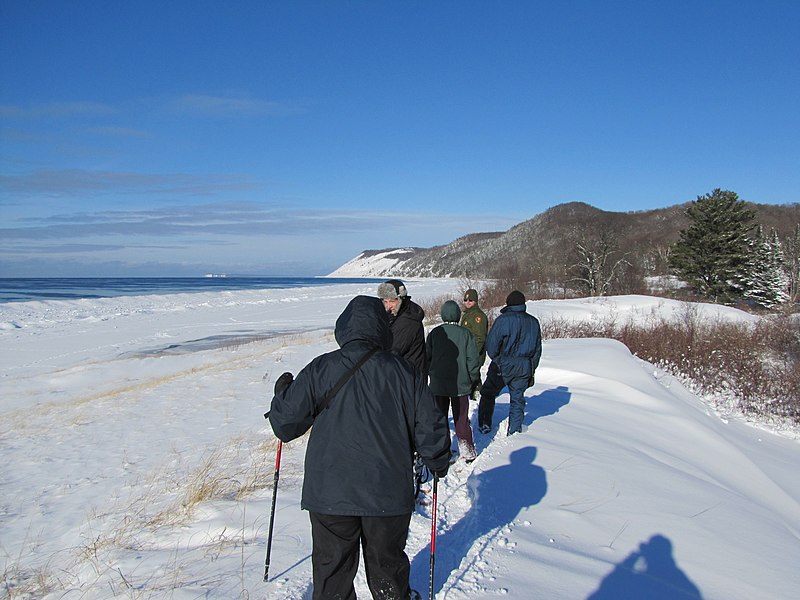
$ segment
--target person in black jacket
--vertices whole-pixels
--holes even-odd
[[[353,583],[359,564],[359,545],[363,550],[368,584],[374,598],[405,600],[410,596],[409,577],[410,567],[405,547],[411,515],[415,507],[412,463],[415,450],[431,471],[442,477],[447,473],[450,457],[450,435],[447,421],[432,399],[424,374],[390,351],[392,337],[388,316],[380,299],[357,295],[336,320],[335,337],[340,349],[317,357],[294,378],[286,372],[277,380],[268,418],[276,436],[286,443],[304,434],[313,425],[307,445],[301,509],[308,510],[312,528],[313,600],[356,598]],[[345,382],[326,404],[325,397],[344,378]],[[375,351],[358,369],[352,370],[366,354]]]
[[[378,297],[382,299],[389,316],[390,324],[393,336],[392,351],[406,359],[419,369],[426,376],[428,372],[428,363],[426,355],[423,322],[425,315],[424,311],[419,305],[412,301],[403,282],[396,279],[390,279],[378,286]]]

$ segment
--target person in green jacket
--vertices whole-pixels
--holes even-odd
[[[479,370],[483,366],[486,356],[485,344],[488,332],[488,320],[487,316],[478,305],[478,294],[477,290],[470,288],[465,293],[463,301],[465,309],[461,318],[460,325],[467,328],[472,332],[478,352]],[[471,392],[473,399],[477,400],[481,382],[479,377],[477,381],[476,386]]]
[[[426,339],[426,354],[429,366],[429,388],[442,412],[446,416],[451,408],[461,457],[471,463],[476,457],[474,441],[469,414],[469,405],[470,393],[480,381],[480,367],[477,347],[472,333],[466,328],[459,325],[461,310],[455,301],[449,300],[442,304],[440,313],[443,323],[432,330]]]

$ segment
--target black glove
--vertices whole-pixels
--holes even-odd
[[[529,376],[528,383],[528,387],[533,387],[535,383],[535,378],[533,373]]]
[[[285,372],[279,377],[275,383],[274,390],[275,395],[278,395],[282,393],[290,386],[293,381],[293,375],[289,372]]]
[[[434,471],[434,475],[439,479],[443,479],[447,475],[449,468],[449,464],[442,469],[438,471]]]

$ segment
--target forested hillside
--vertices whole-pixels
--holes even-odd
[[[598,261],[608,274],[613,270],[607,293],[629,293],[643,291],[645,277],[669,274],[669,257],[672,247],[689,223],[686,213],[689,203],[654,210],[630,212],[607,212],[579,201],[556,206],[503,232],[477,232],[459,238],[445,245],[428,248],[395,248],[366,250],[331,275],[367,275],[377,277],[458,277],[470,279],[500,279],[544,282],[557,288],[579,290],[586,283],[580,281],[582,268],[588,260]],[[767,232],[774,228],[782,240],[788,238],[800,222],[800,204],[770,205],[747,203],[756,213],[755,221]]]

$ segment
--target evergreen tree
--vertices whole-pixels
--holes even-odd
[[[780,241],[774,228],[769,239],[764,235],[762,226],[759,225],[755,236],[750,245],[749,269],[744,292],[744,297],[765,308],[771,309],[788,301],[788,278],[784,270],[784,259]]]
[[[670,267],[699,294],[720,302],[732,302],[742,296],[748,268],[748,236],[755,214],[734,192],[715,189],[710,194],[700,197],[689,206],[686,213],[690,220],[690,227],[680,232],[680,240],[674,244],[670,258]]]

